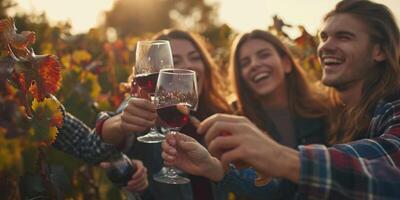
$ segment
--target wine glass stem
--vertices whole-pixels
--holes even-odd
[[[175,178],[179,176],[175,168],[173,167],[165,167],[167,168],[166,175],[167,177],[171,178]],[[173,135],[174,135],[180,130],[174,129],[176,130],[170,130],[170,134]]]
[[[167,168],[166,175],[167,177],[172,178],[176,178],[178,175],[177,170],[176,172],[175,168],[171,167],[165,167]]]
[[[154,125],[152,128],[151,126],[149,133],[153,135],[157,135],[158,131]],[[154,100],[155,98],[154,93],[149,93],[150,99],[150,100],[154,105]]]

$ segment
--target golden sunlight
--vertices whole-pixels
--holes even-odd
[[[36,13],[40,13],[44,11],[48,17],[52,22],[61,21],[70,21],[72,25],[72,32],[76,33],[85,32],[90,28],[96,26],[102,19],[102,13],[103,11],[111,9],[114,1],[112,0],[57,0],[19,0],[17,1],[19,8],[19,10],[28,13],[32,12]]]
[[[244,1],[238,0],[206,0],[206,2],[216,2],[220,4],[218,13],[220,22],[226,23],[239,32],[247,31],[256,28],[263,29],[272,24],[272,16],[276,14],[282,18],[287,23],[293,25],[304,25],[309,32],[315,34],[320,23],[322,16],[331,9],[339,0],[322,1],[320,0],[248,0]],[[96,26],[102,19],[102,12],[111,9],[112,5],[115,0],[70,0],[66,1],[46,0],[18,0],[18,4],[22,12],[46,12],[46,14],[52,22],[63,20],[64,21],[68,20],[73,24],[72,32],[77,33],[86,31],[90,28]],[[377,2],[382,3],[391,8],[398,21],[400,21],[400,0],[374,0]],[[297,34],[297,29],[291,29],[287,31],[292,36]],[[137,0],[138,3],[147,2],[144,0]]]

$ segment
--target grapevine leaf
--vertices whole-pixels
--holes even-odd
[[[54,94],[60,88],[61,80],[61,66],[56,56],[50,55],[43,55],[39,56],[36,56],[33,65],[38,67],[38,71],[37,77],[33,77],[33,81],[30,90],[32,94],[36,99],[41,100],[46,96],[50,94]]]
[[[18,49],[26,49],[26,48],[34,43],[36,39],[36,36],[34,32],[28,31],[24,31],[20,34],[17,34],[14,20],[12,18],[8,18],[6,19],[0,20],[0,35],[1,40],[5,43],[2,43],[6,45],[11,45],[11,47]]]
[[[62,113],[59,106],[58,102],[56,100],[49,98],[45,98],[41,103],[35,99],[33,100],[32,105],[33,115],[32,122],[32,126],[30,131],[35,141],[41,141],[50,142],[54,141],[57,131],[56,127],[62,127]]]
[[[33,55],[31,60],[22,60],[17,63],[16,69],[14,77],[14,81],[17,82],[20,89],[25,97],[28,91],[29,91],[35,99],[41,101],[47,96],[56,92],[60,88],[61,80],[61,65],[58,60],[56,56],[50,55]]]

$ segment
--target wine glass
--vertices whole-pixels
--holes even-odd
[[[198,100],[198,94],[197,87],[196,74],[193,70],[177,69],[161,69],[156,89],[154,102],[157,108],[157,114],[161,121],[161,126],[165,129],[173,134],[181,129],[189,120],[189,114],[191,110],[195,110],[197,108]],[[156,181],[169,184],[183,184],[191,182],[188,178],[180,176],[174,168],[166,168],[166,170],[162,170],[153,177]]]
[[[169,68],[173,68],[173,61],[171,49],[169,41],[163,40],[155,40],[151,41],[139,41],[137,45],[136,52],[135,73],[135,77],[134,81],[142,90],[146,91],[149,95],[151,100],[153,101],[154,94],[157,83],[159,72],[162,69]],[[152,127],[149,132],[145,135],[138,137],[137,140],[144,143],[160,143],[165,137],[163,134],[159,133],[155,127]]]

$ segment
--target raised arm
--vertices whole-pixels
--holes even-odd
[[[104,160],[117,151],[114,145],[104,143],[101,139],[98,134],[93,133],[91,129],[84,123],[69,113],[64,112],[64,119],[63,126],[58,129],[58,133],[56,139],[52,145],[57,149],[72,155],[73,156],[84,161],[92,164],[96,164]]]

